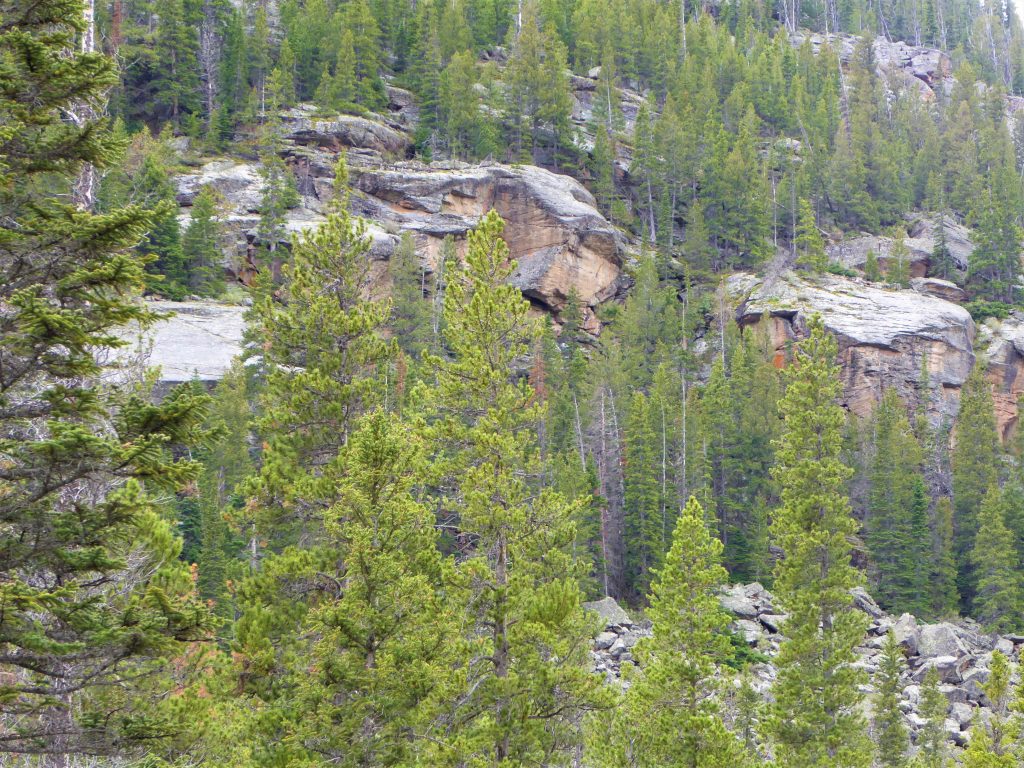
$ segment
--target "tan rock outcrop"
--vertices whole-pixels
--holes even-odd
[[[895,239],[886,235],[862,234],[845,238],[837,243],[830,243],[825,247],[829,258],[847,268],[863,270],[869,253],[874,252],[883,270],[889,269]],[[910,277],[924,277],[933,266],[931,263],[937,240],[938,216],[921,216],[910,221],[904,243],[908,252]],[[968,229],[947,216],[943,218],[947,249],[955,269],[962,273],[966,272],[974,246]]]
[[[856,280],[829,276],[804,279],[790,273],[769,282],[746,276],[731,279],[730,289],[737,299],[737,319],[742,326],[766,322],[780,364],[784,363],[790,344],[806,335],[807,317],[817,313],[839,342],[845,405],[857,415],[868,415],[888,387],[895,387],[907,403],[918,404],[924,395],[929,414],[935,423],[954,417],[959,408],[959,392],[974,363],[974,323],[966,310],[956,304],[911,290],[888,290]],[[921,363],[926,362],[931,391],[921,393]]]
[[[397,245],[402,230],[412,232],[426,269],[433,270],[444,238],[451,234],[462,249],[465,235],[492,206],[506,220],[505,238],[519,266],[511,281],[544,308],[558,313],[573,288],[587,307],[587,327],[596,331],[591,308],[614,295],[620,286],[623,239],[597,209],[593,196],[575,179],[530,166],[401,163],[387,166],[376,156],[350,156],[353,188],[352,211],[369,220],[368,233],[372,240],[371,257],[385,263]],[[256,242],[263,183],[256,163],[220,159],[177,178],[178,200],[183,206],[182,224],[187,224],[189,207],[201,187],[208,184],[221,195],[226,267],[238,273],[245,269],[246,258]],[[303,194],[302,205],[286,213],[282,244],[287,245],[292,235],[320,224],[326,202],[333,194],[331,178],[334,153],[325,148],[303,147],[301,152],[286,151],[289,161],[303,164],[299,187]],[[373,268],[378,282],[387,283],[386,267]]]
[[[352,168],[353,187],[364,195],[357,203],[370,218],[414,233],[430,268],[434,266],[443,238],[450,234],[460,241],[486,211],[493,208],[506,220],[505,238],[519,267],[511,279],[527,296],[555,312],[562,308],[571,290],[575,289],[584,304],[594,306],[615,294],[621,272],[622,238],[598,211],[593,197],[577,180],[532,166],[456,166],[442,169],[414,162],[382,168],[360,167]]]

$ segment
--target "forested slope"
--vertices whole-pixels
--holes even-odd
[[[1011,7],[965,1],[664,3],[653,0],[285,2],[0,0],[0,519],[0,753],[14,765],[527,766],[1011,766],[1024,761],[1024,687],[1015,685],[1024,624],[1024,469],[1017,400],[1024,388],[1021,250],[1024,207],[1024,33]],[[607,596],[645,617],[636,626],[605,600]]]

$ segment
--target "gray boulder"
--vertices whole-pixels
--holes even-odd
[[[612,597],[606,597],[600,600],[582,603],[584,609],[597,614],[604,623],[605,627],[624,626],[632,626],[633,622],[628,615],[618,604]]]

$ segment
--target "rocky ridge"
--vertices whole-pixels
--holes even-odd
[[[907,613],[896,618],[884,612],[863,588],[852,590],[855,608],[867,614],[870,623],[863,642],[857,649],[858,659],[855,663],[872,678],[878,670],[884,638],[892,630],[907,660],[902,679],[901,709],[910,732],[914,738],[926,724],[919,712],[922,682],[930,669],[936,669],[940,680],[940,690],[948,700],[945,728],[949,740],[960,747],[968,744],[972,722],[989,715],[991,705],[981,687],[989,678],[992,653],[997,650],[1018,662],[1024,643],[1024,635],[995,636],[987,634],[972,620],[923,624]],[[768,658],[767,662],[751,664],[752,684],[762,696],[768,697],[777,674],[772,662],[784,637],[785,616],[771,593],[759,583],[734,585],[724,588],[719,599],[722,606],[733,618],[730,628],[754,650]],[[635,622],[611,597],[584,605],[599,616],[605,627],[595,638],[592,649],[594,669],[605,676],[609,682],[629,685],[623,669],[636,665],[632,650],[641,639],[652,634],[649,622]],[[872,683],[864,691],[869,694],[875,691]]]

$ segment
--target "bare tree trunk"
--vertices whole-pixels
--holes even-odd
[[[96,198],[97,173],[95,167],[87,162],[81,169],[74,183],[72,195],[74,204],[82,210],[89,210],[94,207]],[[83,11],[84,19],[84,27],[81,38],[80,49],[82,53],[90,54],[95,52],[95,0],[86,0]],[[84,102],[75,106],[74,112],[70,116],[76,126],[83,127],[94,120],[98,115],[94,105]]]

